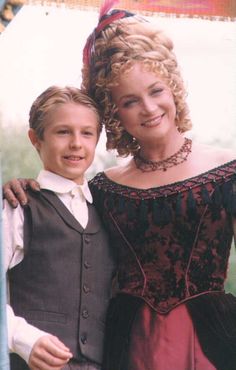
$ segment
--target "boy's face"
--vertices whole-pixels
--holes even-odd
[[[58,105],[49,112],[46,118],[44,134],[42,140],[37,138],[34,130],[29,129],[29,136],[31,141],[39,153],[45,169],[71,180],[82,185],[85,172],[91,164],[94,158],[95,150],[98,139],[98,121],[95,113],[88,107],[72,102]]]

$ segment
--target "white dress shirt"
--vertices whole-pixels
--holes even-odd
[[[41,188],[53,191],[85,229],[88,221],[88,212],[87,201],[92,204],[92,197],[86,179],[82,185],[78,185],[72,181],[45,170],[41,170],[37,179]],[[3,219],[3,239],[4,253],[5,271],[12,268],[16,265],[21,262],[24,256],[23,239],[23,230],[24,216],[22,207],[19,206],[14,209],[4,200]],[[9,302],[7,306],[8,343],[10,352],[15,352],[28,362],[31,350],[36,341],[46,333],[29,324],[21,317],[15,316]]]

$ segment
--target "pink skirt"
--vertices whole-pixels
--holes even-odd
[[[139,311],[138,311],[132,327],[130,343],[129,364],[128,370],[216,370],[215,366],[209,361],[202,351],[190,316],[185,305],[181,304],[165,315],[156,314],[148,305],[144,304]]]

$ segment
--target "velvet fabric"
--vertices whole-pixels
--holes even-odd
[[[236,183],[236,162],[235,160],[191,178],[175,183],[143,190],[130,187],[113,182],[103,173],[98,174],[90,183],[95,204],[106,227],[110,234],[112,247],[116,257],[118,267],[117,276],[118,295],[112,302],[109,312],[107,326],[107,345],[105,351],[104,370],[173,370],[171,358],[176,358],[174,370],[235,370],[235,348],[236,338],[233,330],[236,326],[234,297],[224,293],[224,283],[227,276],[228,263],[233,234],[232,218],[236,216],[236,197],[234,184]],[[178,326],[182,322],[184,331]],[[179,352],[178,363],[175,353]],[[166,346],[162,344],[166,337]]]

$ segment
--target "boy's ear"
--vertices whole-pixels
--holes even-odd
[[[36,149],[37,150],[41,149],[40,148],[40,141],[37,136],[35,130],[30,128],[28,131],[28,136],[32,144]]]

